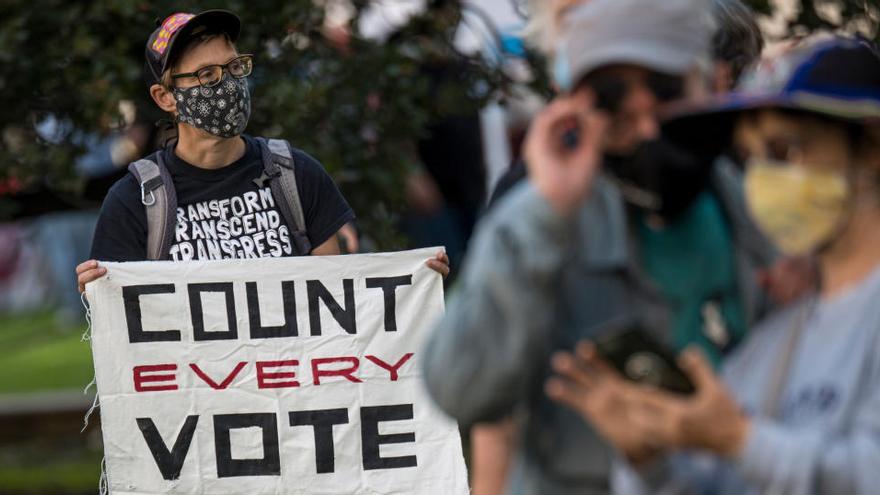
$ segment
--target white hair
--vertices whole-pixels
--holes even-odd
[[[552,55],[556,48],[557,42],[563,30],[563,12],[572,6],[588,0],[528,0],[529,20],[525,28],[524,35],[525,39],[539,50],[548,55]]]

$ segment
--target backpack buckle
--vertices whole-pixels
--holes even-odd
[[[146,206],[153,206],[156,202],[156,198],[153,191],[164,185],[161,175],[141,182],[141,202]]]
[[[151,206],[156,203],[156,199],[154,194],[152,190],[146,191],[146,183],[142,182],[140,187],[141,193],[141,201],[143,205],[147,206]],[[149,196],[149,200],[148,198],[147,194]]]
[[[257,187],[261,189],[266,187],[266,182],[271,180],[277,177],[281,174],[280,170],[274,172],[274,173],[270,174],[264,169],[260,176],[252,181]]]

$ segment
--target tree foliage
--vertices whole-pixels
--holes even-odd
[[[792,35],[803,36],[818,30],[838,31],[842,30],[851,33],[859,33],[880,41],[880,3],[876,0],[794,0],[795,8],[795,14],[785,20],[786,26],[784,32],[786,36]],[[773,15],[780,8],[780,3],[786,3],[773,0],[745,0],[756,12],[767,15]]]
[[[0,187],[10,176],[22,183],[49,185],[53,189],[75,192],[79,182],[72,177],[73,159],[84,150],[75,135],[104,135],[119,125],[119,101],[131,100],[145,113],[152,108],[142,76],[144,44],[157,19],[177,11],[199,11],[208,8],[225,8],[239,13],[244,25],[239,50],[256,54],[256,68],[251,80],[254,105],[248,133],[288,139],[320,159],[340,184],[361,219],[363,228],[384,248],[402,245],[394,230],[395,216],[402,208],[404,175],[414,162],[413,141],[424,134],[427,123],[446,112],[474,110],[511,82],[502,71],[481,59],[457,54],[450,43],[461,9],[456,0],[432,0],[442,7],[412,22],[404,33],[388,43],[366,40],[355,33],[344,49],[323,34],[326,0],[296,0],[274,1],[218,0],[209,4],[192,0],[99,0],[87,2],[64,0],[4,0],[0,15]],[[876,0],[804,0],[795,18],[790,21],[789,30],[796,33],[822,28],[857,27],[876,34],[879,14]],[[67,123],[67,132],[52,144],[38,137],[34,126],[49,114]],[[438,84],[426,68],[450,64],[455,70]],[[748,0],[758,12],[771,13],[774,3],[769,0]],[[353,0],[355,24],[371,0]],[[533,68],[541,74],[544,64],[535,61]],[[0,204],[0,217],[10,212]]]
[[[460,14],[456,2],[442,2],[436,10],[413,21],[393,43],[366,40],[355,33],[344,46],[323,34],[325,10],[320,1],[306,0],[267,1],[219,0],[209,5],[189,0],[167,1],[112,0],[73,2],[66,0],[7,0],[0,14],[0,91],[2,95],[0,175],[44,183],[47,179],[54,189],[74,189],[78,182],[70,179],[74,156],[82,152],[76,135],[109,133],[119,122],[119,101],[132,99],[143,112],[152,108],[142,76],[145,43],[157,20],[177,11],[192,12],[216,7],[232,10],[242,18],[243,30],[238,45],[241,52],[255,53],[255,72],[249,79],[254,102],[248,134],[283,137],[317,157],[334,176],[358,214],[364,228],[383,247],[400,246],[400,239],[393,230],[395,213],[401,211],[404,176],[415,160],[413,143],[424,131],[427,122],[447,112],[474,111],[509,80],[503,73],[479,58],[456,53],[451,42]],[[34,125],[49,114],[70,124],[58,144],[45,142],[34,132]],[[425,69],[454,63],[455,72],[438,83]],[[355,1],[355,26],[368,1]]]

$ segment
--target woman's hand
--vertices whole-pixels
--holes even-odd
[[[736,401],[700,351],[695,348],[690,348],[680,355],[679,366],[686,372],[696,388],[696,392],[690,397],[678,396],[660,391],[650,394],[648,400],[652,403],[651,407],[659,412],[654,423],[660,427],[661,435],[669,445],[680,448],[689,448],[706,450],[722,456],[733,457],[739,454],[745,444],[751,425],[750,419],[745,415]]]
[[[575,354],[564,352],[555,353],[551,361],[552,369],[560,375],[552,378],[546,383],[545,390],[550,398],[578,412],[610,443],[625,455],[630,462],[637,465],[651,460],[662,452],[660,442],[647,433],[651,418],[646,417],[646,412],[639,397],[641,386],[625,379],[598,357],[592,344],[584,342],[578,345]]]
[[[340,245],[341,251],[347,254],[356,254],[360,251],[359,238],[357,230],[351,222],[349,222],[342,226],[339,230],[336,235]]]
[[[530,180],[544,199],[561,215],[568,216],[586,199],[594,177],[598,174],[602,155],[602,144],[607,126],[607,116],[594,108],[594,96],[591,92],[581,91],[572,95],[560,96],[552,102],[533,120],[524,144],[523,152],[528,167]]]
[[[85,290],[85,285],[90,282],[95,280],[106,274],[106,268],[98,266],[98,262],[95,260],[89,260],[82,263],[76,267],[76,271],[78,284],[78,291],[82,294]]]
[[[553,359],[553,369],[564,378],[554,378],[547,384],[547,392],[550,397],[577,411],[614,445],[635,462],[644,456],[646,448],[656,451],[689,448],[706,450],[722,456],[735,456],[741,451],[749,432],[750,422],[700,352],[691,348],[680,357],[680,365],[695,385],[696,391],[692,396],[682,396],[626,381],[600,358],[591,344],[580,344],[575,356],[563,352]]]
[[[426,266],[440,274],[444,279],[447,278],[450,272],[449,259],[445,251],[439,251],[435,256],[426,262]]]

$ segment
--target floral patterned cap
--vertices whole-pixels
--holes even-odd
[[[174,52],[174,42],[179,39],[184,39],[193,34],[197,34],[200,27],[227,34],[234,43],[240,35],[241,23],[239,17],[230,11],[222,10],[209,10],[197,14],[187,13],[175,13],[165,18],[152,33],[147,42],[145,52],[145,79],[148,86],[159,83]]]

